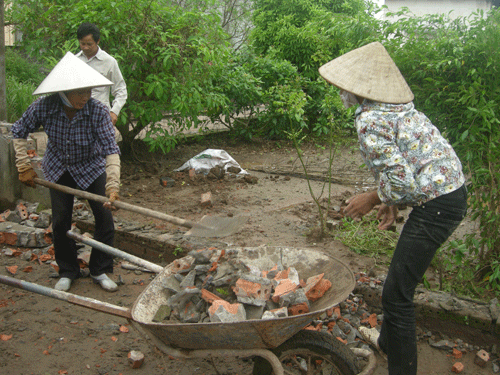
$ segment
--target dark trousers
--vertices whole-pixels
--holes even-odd
[[[52,210],[52,219],[53,239],[56,261],[59,267],[59,275],[74,280],[80,276],[80,269],[77,257],[77,251],[75,241],[66,236],[66,232],[71,229],[74,196],[52,189],[50,191]],[[95,228],[94,239],[113,247],[114,237],[114,225],[112,213],[108,210],[104,208],[102,203],[89,201],[95,220]],[[90,256],[89,267],[91,275],[98,276],[104,273],[113,273],[113,257],[97,249],[93,248]],[[100,195],[105,196],[106,173],[102,173],[85,191]],[[77,184],[67,171],[56,183],[73,188],[77,188]]]
[[[467,192],[464,185],[458,190],[436,198],[420,206],[414,206],[404,226],[395,250],[384,286],[382,296],[384,318],[378,343],[380,347],[388,356],[388,367],[390,375],[417,375],[417,367],[416,319],[413,299],[416,286],[421,280],[433,257],[440,246],[444,243],[457,227],[466,215],[467,209]]]

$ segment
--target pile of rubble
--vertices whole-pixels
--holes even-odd
[[[277,264],[271,270],[261,270],[246,264],[237,258],[233,252],[211,248],[201,250],[191,251],[188,255],[194,259],[192,263],[183,259],[174,261],[174,273],[163,281],[163,288],[168,297],[167,303],[159,308],[153,320],[159,322],[170,320],[186,323],[211,322],[231,322],[258,319],[270,319],[308,313],[310,309],[310,302],[318,301],[333,284],[321,274],[315,275],[305,280],[300,279],[297,270],[292,267],[285,269]]]
[[[38,203],[33,203],[19,202],[14,210],[7,210],[0,214],[0,244],[23,247],[34,248],[40,248],[52,245],[51,210],[45,210],[38,212]]]

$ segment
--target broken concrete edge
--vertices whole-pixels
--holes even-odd
[[[488,304],[464,299],[445,292],[417,289],[414,300],[417,320],[424,321],[431,319],[453,323],[459,326],[474,328],[479,330],[488,332],[496,335],[500,335],[500,322],[490,314],[490,309]],[[353,293],[362,295],[364,300],[371,306],[382,309],[381,299],[382,289],[381,284],[374,287],[367,285],[358,283],[354,289]]]

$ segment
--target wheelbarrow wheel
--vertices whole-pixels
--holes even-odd
[[[272,350],[272,351],[279,359],[283,367],[285,375],[327,374],[336,375],[355,375],[359,372],[357,364],[358,359],[354,353],[345,345],[328,333],[304,330],[302,330],[278,347]],[[253,375],[273,375],[272,368],[268,361],[260,357],[254,357],[254,364]]]

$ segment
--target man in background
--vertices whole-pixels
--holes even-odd
[[[89,23],[82,23],[77,30],[77,38],[79,42],[81,50],[76,56],[112,82],[112,86],[99,87],[92,90],[92,97],[100,101],[106,105],[110,111],[110,114],[115,131],[115,138],[118,143],[122,138],[116,126],[116,124],[119,114],[125,103],[128,95],[126,85],[116,59],[104,51],[99,47],[100,37],[100,30],[95,24]],[[110,104],[110,93],[113,97],[113,101]]]

